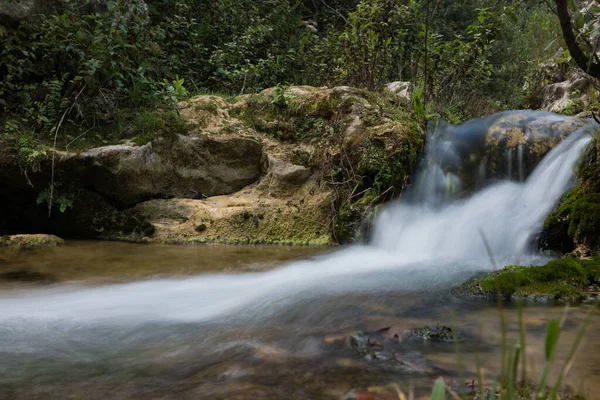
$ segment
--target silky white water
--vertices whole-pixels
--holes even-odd
[[[401,199],[387,206],[379,213],[370,244],[352,246],[314,260],[296,262],[272,271],[258,273],[205,275],[191,278],[157,279],[134,283],[92,287],[57,286],[45,289],[10,291],[0,295],[0,321],[4,334],[13,326],[36,325],[43,328],[62,324],[79,326],[91,323],[112,324],[139,324],[151,322],[196,322],[245,318],[260,318],[289,307],[300,300],[348,293],[405,291],[454,283],[474,272],[492,268],[489,255],[484,244],[485,237],[499,266],[517,262],[525,263],[539,256],[530,247],[531,241],[562,194],[573,183],[575,166],[591,137],[584,128],[574,133],[553,149],[523,182],[504,180],[486,186],[474,194],[462,198],[450,196],[445,200],[439,196],[445,186],[452,193],[459,192],[462,185],[458,176],[446,171],[436,158],[440,153],[428,152],[411,198]]]

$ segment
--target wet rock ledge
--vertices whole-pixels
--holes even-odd
[[[370,190],[383,171],[394,171],[393,177],[386,177],[385,188],[394,187],[389,193],[401,193],[423,147],[424,134],[410,108],[402,105],[390,94],[368,92],[348,87],[318,88],[302,86],[287,89],[285,104],[275,103],[273,89],[232,99],[209,95],[198,96],[180,104],[180,116],[164,115],[161,122],[162,131],[131,136],[112,144],[75,151],[64,148],[53,150],[50,144],[7,137],[0,138],[0,235],[44,232],[66,237],[181,243],[277,243],[326,245],[354,238],[362,212],[374,201],[383,201],[378,189]],[[53,169],[54,187],[50,195]]]

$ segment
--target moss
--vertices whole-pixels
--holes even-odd
[[[563,197],[557,209],[549,215],[545,222],[542,237],[542,245],[547,248],[558,249],[567,252],[581,245],[588,247],[594,252],[600,251],[600,165],[596,159],[580,171],[579,175],[580,179],[576,187],[565,195]]]
[[[326,245],[331,244],[331,238],[328,221],[330,217],[328,208],[306,207],[297,208],[292,206],[286,207],[279,212],[275,208],[258,206],[258,207],[242,211],[234,214],[229,218],[217,219],[212,222],[201,235],[189,239],[195,242],[204,242],[264,244]]]
[[[199,233],[205,232],[207,229],[207,225],[203,223],[196,226],[195,231]]]
[[[67,235],[74,235],[94,238],[115,239],[122,239],[136,241],[153,236],[156,228],[142,216],[129,210],[121,211],[115,208],[103,197],[93,192],[82,190],[74,200],[72,209],[60,215],[56,213],[56,224],[58,230],[65,231]]]
[[[360,233],[360,222],[362,218],[362,210],[358,205],[352,204],[345,204],[340,207],[334,221],[334,231],[333,231],[335,239],[340,243],[346,243],[354,241],[357,239]]]
[[[41,234],[30,234],[28,235],[20,235],[4,236],[0,236],[0,246],[21,247],[30,247],[51,246],[55,246],[59,245],[64,244],[64,240],[58,237],[53,235]]]
[[[67,148],[71,151],[83,151],[95,147],[120,143],[125,140],[130,140],[139,145],[145,144],[159,137],[181,134],[186,134],[191,130],[191,125],[175,111],[171,110],[142,109],[138,108],[131,109],[125,108],[119,111],[115,118],[109,122],[81,132],[77,130],[60,135],[57,147],[63,149]],[[48,146],[53,144],[49,141],[43,142]]]
[[[140,113],[132,122],[126,133],[126,137],[133,137],[136,144],[141,145],[148,143],[158,137],[165,136],[169,136],[187,133],[190,129],[190,125],[174,111],[158,113],[156,112],[145,113]]]
[[[591,285],[598,285],[600,281],[600,257],[584,260],[579,260],[571,258],[565,258],[552,261],[542,266],[508,266],[499,271],[481,276],[466,283],[460,289],[472,295],[496,297],[498,292],[505,298],[522,297],[533,299],[549,299],[565,301],[576,301],[584,299],[586,296],[583,289]]]

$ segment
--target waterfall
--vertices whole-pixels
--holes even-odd
[[[484,170],[493,165],[484,149],[498,126],[503,127],[505,120],[519,118],[529,124],[535,124],[539,116],[547,122],[536,127],[554,125],[565,118],[545,113],[513,112],[469,122],[460,126],[445,125],[430,134],[429,143],[413,186],[401,200],[388,204],[379,214],[375,224],[372,242],[367,245],[354,245],[313,260],[298,261],[271,271],[239,274],[215,274],[184,278],[158,279],[141,282],[93,287],[60,286],[0,295],[0,326],[10,326],[10,322],[37,321],[48,330],[49,322],[70,322],[78,325],[86,322],[119,323],[127,324],[155,321],[205,321],[213,319],[257,317],[293,304],[300,298],[326,296],[353,292],[413,290],[456,281],[467,274],[492,268],[481,237],[486,237],[497,261],[503,265],[517,261],[526,262],[537,255],[527,246],[562,194],[573,183],[575,166],[591,137],[584,126],[554,147],[528,176],[523,163],[523,145],[517,147],[520,182],[500,180]],[[474,191],[474,175],[490,180],[481,189]],[[497,156],[504,158],[504,148]]]
[[[519,182],[523,182],[525,174],[524,167],[524,159],[523,161],[524,156],[523,145],[519,144],[517,147],[518,170],[519,172]]]
[[[513,159],[513,150],[514,149],[510,148],[508,149],[507,150],[507,178],[508,180],[512,180],[512,175],[513,175],[512,171]]]

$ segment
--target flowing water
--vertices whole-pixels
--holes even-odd
[[[454,319],[468,338],[462,345],[468,376],[472,377],[475,346],[484,354],[486,373],[491,380],[498,373],[499,343],[498,313],[493,305],[453,297],[447,289],[479,272],[492,270],[490,256],[499,266],[511,263],[541,263],[548,259],[532,249],[533,239],[563,192],[573,183],[576,163],[591,138],[585,126],[554,147],[532,171],[526,171],[521,143],[515,152],[503,151],[511,166],[504,177],[488,177],[486,156],[476,162],[477,185],[467,192],[469,178],[459,172],[461,160],[475,158],[464,155],[465,141],[485,135],[488,119],[445,129],[431,138],[416,182],[404,198],[380,210],[370,243],[332,251],[308,248],[203,246],[191,247],[113,243],[74,243],[61,248],[20,251],[3,249],[0,255],[0,271],[25,268],[37,272],[38,284],[5,284],[0,287],[0,398],[207,398],[340,399],[347,391],[392,383],[414,387],[418,394],[428,392],[436,375],[457,378],[456,357],[452,346],[413,342],[406,350],[418,350],[436,367],[435,372],[402,372],[383,368],[362,358],[335,338],[359,330],[373,330],[392,325],[408,329],[438,322],[449,325]],[[545,321],[561,315],[563,309],[546,306],[533,306],[526,309],[532,359],[540,365]],[[569,383],[597,393],[597,356],[587,356],[573,369]],[[570,340],[585,311],[577,307],[572,313],[563,340]],[[600,354],[600,336],[592,334],[585,345],[585,354]],[[598,332],[600,320],[594,320],[590,331]],[[508,309],[509,320],[515,321],[515,311]],[[559,358],[565,356],[566,344],[561,347]],[[512,168],[515,153],[518,163]]]

